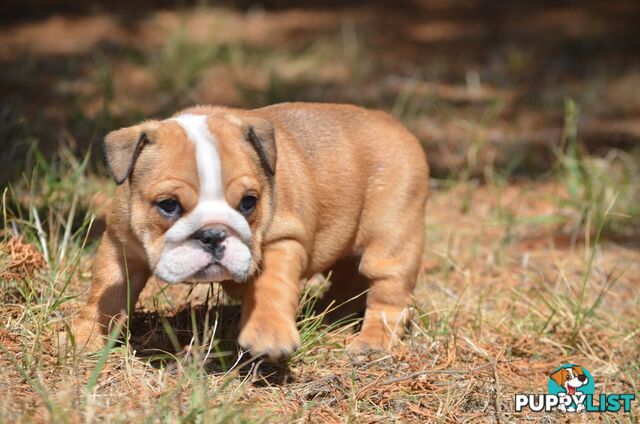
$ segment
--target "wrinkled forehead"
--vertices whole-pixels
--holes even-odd
[[[198,191],[200,185],[196,165],[196,151],[195,144],[190,141],[186,133],[177,121],[169,120],[162,122],[160,126],[156,129],[151,137],[152,145],[144,150],[136,166],[135,172],[139,178],[143,179],[146,184],[151,184],[166,179],[173,179],[188,184],[193,190]]]
[[[211,116],[186,114],[163,120],[152,137],[156,147],[147,151],[137,173],[154,182],[163,179],[172,179],[181,180],[201,195],[211,199],[224,197],[224,181],[233,178],[234,174],[248,171],[242,152],[246,146],[236,142],[241,136],[240,121],[232,116]]]

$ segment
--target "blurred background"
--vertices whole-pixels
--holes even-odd
[[[62,149],[82,158],[93,145],[91,166],[103,172],[96,145],[109,130],[148,118],[165,117],[183,107],[203,103],[251,108],[284,101],[348,102],[392,112],[417,135],[427,150],[435,178],[485,178],[488,168],[508,176],[538,176],[554,167],[567,116],[567,98],[576,102],[572,117],[584,152],[604,157],[613,148],[631,152],[639,146],[640,126],[640,3],[633,0],[595,1],[492,1],[488,0],[374,1],[233,1],[113,0],[4,0],[0,5],[0,137],[2,144],[0,183],[5,184],[33,167],[39,155],[48,161]]]

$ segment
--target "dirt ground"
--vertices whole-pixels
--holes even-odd
[[[0,181],[3,193],[0,275],[0,419],[7,422],[121,422],[142,419],[152,422],[432,422],[485,421],[495,422],[572,420],[558,413],[515,413],[515,393],[546,393],[550,373],[563,363],[578,363],[594,375],[597,393],[640,393],[640,17],[640,5],[637,1],[509,2],[464,0],[348,2],[223,2],[219,3],[119,2],[8,1],[0,5]],[[107,131],[199,103],[252,107],[291,100],[348,102],[389,111],[403,121],[423,142],[432,171],[424,262],[415,296],[415,315],[407,338],[395,351],[356,361],[344,352],[354,325],[326,328],[301,305],[302,351],[284,365],[245,363],[234,346],[238,306],[221,298],[215,286],[167,287],[154,281],[145,290],[129,326],[129,337],[107,357],[72,358],[60,348],[59,336],[86,296],[97,239],[104,226],[104,209],[115,185],[106,178],[99,143]],[[582,414],[580,421],[638,422],[640,400],[629,413]]]

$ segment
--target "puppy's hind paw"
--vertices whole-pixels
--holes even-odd
[[[71,335],[68,332],[60,333],[60,347],[63,352],[67,352],[87,354],[99,351],[105,346],[105,340],[100,332],[97,324],[92,324],[84,322],[84,321],[73,325]]]

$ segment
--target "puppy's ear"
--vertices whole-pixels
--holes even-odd
[[[552,374],[550,376],[551,379],[559,385],[559,386],[564,387],[564,383],[566,382],[566,373],[567,373],[565,369],[561,368]]]
[[[136,161],[144,145],[151,142],[151,135],[160,124],[156,121],[149,121],[142,124],[113,131],[106,136],[104,142],[104,149],[106,161],[111,175],[118,185],[124,183],[130,175],[133,170]]]
[[[583,367],[579,366],[574,366],[573,369],[577,376],[578,375],[584,375],[584,372]]]
[[[274,176],[276,171],[277,154],[277,150],[275,138],[275,130],[273,124],[268,120],[260,118],[250,118],[244,120],[242,131],[246,140],[255,151],[259,159],[261,165],[269,177]]]

